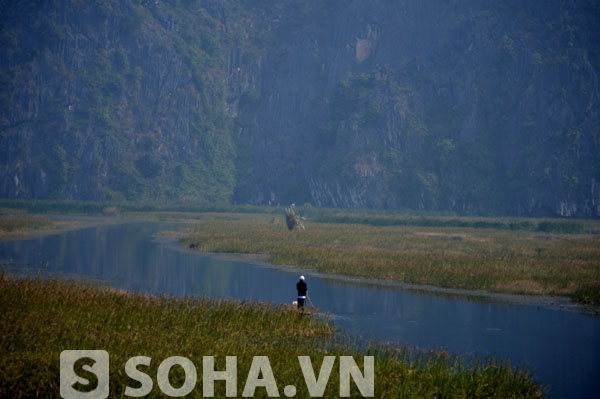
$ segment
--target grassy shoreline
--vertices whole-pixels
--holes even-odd
[[[446,288],[487,291],[496,293],[565,296],[586,304],[600,304],[600,236],[580,234],[556,234],[537,231],[466,227],[394,226],[377,226],[343,223],[310,223],[306,231],[286,231],[282,217],[270,215],[244,214],[205,214],[194,227],[187,228],[181,242],[183,246],[204,252],[267,254],[271,263],[309,269],[322,274],[332,274]]]
[[[186,230],[186,236],[180,241],[184,246],[203,252],[255,254],[266,254],[269,262],[278,265],[312,270],[320,274],[345,276],[450,289],[483,291],[504,294],[562,296],[585,304],[600,305],[600,234],[580,234],[582,225],[585,231],[599,231],[600,221],[580,221],[574,226],[567,221],[529,220],[518,219],[435,217],[372,213],[366,213],[357,220],[358,212],[351,216],[312,209],[313,218],[309,218],[307,231],[287,231],[282,213],[262,213],[253,208],[252,213],[170,212],[129,212],[116,216],[64,216],[51,218],[24,214],[16,208],[1,208],[0,213],[0,240],[21,239],[101,224],[145,220],[194,222],[197,226]],[[550,233],[545,230],[566,232],[562,234]],[[318,224],[312,220],[330,220]]]
[[[362,224],[374,226],[405,226],[490,228],[506,230],[521,230],[565,234],[600,234],[600,221],[591,219],[575,219],[546,217],[542,218],[499,216],[462,216],[452,213],[408,210],[390,210],[319,208],[308,205],[298,208],[303,215],[309,217],[312,222],[329,223]],[[196,203],[190,202],[154,202],[150,201],[134,202],[100,202],[67,200],[5,199],[0,198],[0,210],[7,209],[21,213],[36,214],[105,215],[113,210],[121,214],[133,215],[168,214],[200,214],[211,213],[280,215],[284,208],[268,206]]]
[[[466,217],[428,216],[393,215],[377,215],[361,214],[357,212],[351,214],[331,212],[330,213],[315,215],[314,222],[326,223],[360,224],[374,226],[401,226],[424,227],[447,227],[520,231],[526,231],[561,234],[577,234],[596,233],[600,232],[600,224],[589,221],[556,219],[534,219],[530,218]]]
[[[0,237],[7,235],[21,235],[33,230],[45,230],[52,229],[56,227],[55,223],[50,219],[46,217],[40,216],[12,215],[2,215],[0,212]]]
[[[90,285],[56,280],[22,279],[15,280],[2,275],[0,279],[0,323],[2,334],[0,342],[0,397],[57,397],[59,392],[58,363],[60,351],[67,349],[103,349],[109,352],[111,365],[110,397],[120,397],[126,385],[134,385],[123,372],[124,361],[133,356],[144,355],[152,358],[152,363],[146,371],[155,380],[158,363],[170,356],[186,356],[195,363],[201,376],[201,356],[215,355],[217,369],[224,369],[224,355],[238,356],[238,396],[242,390],[253,356],[268,356],[280,391],[287,383],[298,387],[298,397],[308,397],[296,356],[310,356],[314,364],[319,365],[325,355],[352,355],[358,360],[363,353],[338,335],[328,323],[299,313],[290,307],[275,307],[262,304],[188,298],[180,299],[162,296],[138,295]],[[374,345],[367,352],[375,357],[375,398],[420,397],[512,397],[535,398],[542,396],[539,388],[527,374],[506,365],[485,361],[465,367],[463,359],[452,358],[446,353],[433,351],[416,356],[406,349],[388,348]],[[325,393],[326,398],[339,397],[335,367]],[[224,396],[224,383],[216,382],[216,397]],[[182,383],[182,372],[172,374],[173,386]],[[189,397],[202,397],[202,389],[198,385]],[[161,397],[156,384],[149,397]],[[256,397],[265,397],[265,390],[258,389]],[[352,397],[359,397],[355,388]]]
[[[15,215],[0,215],[0,241],[14,241],[25,240],[37,237],[41,237],[49,235],[65,233],[69,231],[105,225],[117,224],[127,222],[128,218],[81,215],[50,215],[46,216],[38,215],[25,215],[27,214]],[[135,222],[135,219],[130,220]]]

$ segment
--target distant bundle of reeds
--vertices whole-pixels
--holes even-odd
[[[305,227],[303,223],[303,219],[298,213],[295,208],[295,204],[292,204],[291,206],[285,209],[286,223],[289,230],[293,230],[297,227],[305,231]]]
[[[102,211],[103,215],[106,216],[114,216],[118,215],[119,212],[117,207],[112,206],[110,207],[104,207]]]

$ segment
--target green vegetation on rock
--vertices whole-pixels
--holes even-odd
[[[104,201],[186,201],[270,205],[308,202],[321,207],[425,210],[478,216],[600,217],[600,120],[594,109],[599,91],[600,41],[597,20],[600,5],[590,0],[531,2],[498,0],[462,3],[452,7],[438,0],[410,0],[406,3],[380,0],[310,2],[306,0],[280,2],[219,0],[101,1],[80,2],[72,0],[26,3],[8,0],[0,4],[0,122],[0,196],[12,198],[60,199]]]

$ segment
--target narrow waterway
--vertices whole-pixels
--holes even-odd
[[[600,318],[580,313],[525,304],[512,304],[417,293],[389,287],[377,287],[308,275],[309,295],[322,312],[329,313],[336,324],[351,334],[423,348],[444,348],[455,354],[486,356],[490,355],[531,370],[538,381],[547,387],[549,396],[559,398],[600,398]],[[152,234],[175,227],[159,223],[132,223],[123,225],[98,227],[22,241],[0,243],[0,259],[4,269],[32,275],[39,274],[90,278],[130,291],[181,296],[195,296],[290,303],[295,299],[296,274],[257,264],[205,256],[154,239]]]

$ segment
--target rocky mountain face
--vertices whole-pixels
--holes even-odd
[[[139,199],[269,204],[306,203],[332,207],[406,208],[474,214],[596,217],[600,215],[600,125],[599,121],[600,9],[595,1],[438,0],[226,1],[145,1],[123,0],[20,2],[7,0],[1,3],[2,29],[0,56],[0,191],[1,197],[135,200]]]
[[[135,200],[141,198],[225,201],[231,197],[235,181],[234,170],[235,148],[230,135],[231,117],[226,109],[224,75],[220,41],[230,40],[224,27],[217,19],[219,8],[212,10],[213,17],[200,7],[194,9],[155,2],[113,1],[64,1],[31,3],[14,1],[3,3],[2,83],[1,144],[2,169],[0,191],[4,197]]]

